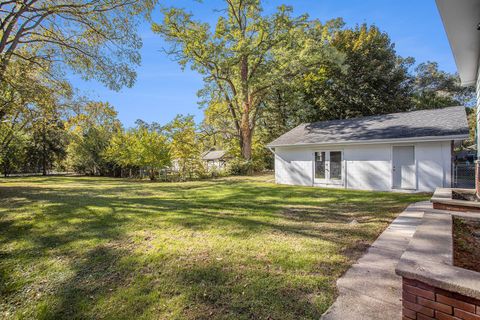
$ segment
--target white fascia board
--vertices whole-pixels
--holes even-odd
[[[375,144],[398,143],[426,142],[446,141],[457,140],[465,140],[469,138],[468,134],[463,135],[438,136],[418,137],[410,138],[388,139],[365,140],[341,141],[336,141],[320,143],[309,143],[293,144],[271,145],[267,145],[268,148],[285,147],[315,147],[338,145],[356,145]]]
[[[437,7],[452,51],[460,78],[462,86],[473,86],[476,84],[478,67],[480,54],[480,31],[476,29],[480,21],[480,0],[436,0]]]

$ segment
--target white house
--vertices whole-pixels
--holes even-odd
[[[282,184],[373,190],[394,190],[433,191],[437,187],[451,187],[452,152],[454,143],[468,138],[469,131],[464,107],[449,107],[449,108],[398,113],[343,120],[324,121],[300,125],[267,145],[275,155],[275,178],[277,183]]]
[[[467,86],[476,86],[477,96],[477,137],[478,136],[480,105],[480,0],[436,0],[437,4],[453,54],[462,85]],[[480,139],[477,138],[477,156],[480,158]],[[477,194],[480,194],[480,184],[477,177]],[[479,164],[477,161],[476,171],[479,172]]]

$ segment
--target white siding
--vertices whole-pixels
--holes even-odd
[[[276,148],[275,165],[275,174],[276,182],[280,184],[305,185],[312,185],[313,174],[312,176],[313,168],[312,153],[310,150],[303,148],[299,149],[287,148]]]
[[[429,142],[405,144],[380,144],[348,145],[327,147],[276,147],[275,172],[276,182],[280,184],[287,184],[343,188],[367,190],[392,190],[392,145],[415,145],[416,175],[416,190],[421,191],[434,191],[436,187],[450,187],[451,179],[451,141],[441,141],[439,142]],[[344,185],[324,185],[314,184],[313,180],[314,152],[323,150],[342,150],[344,159]]]
[[[366,145],[350,146],[345,148],[346,173],[347,177],[346,180],[347,188],[367,190],[391,190],[391,145],[387,144],[380,144],[378,145]]]
[[[418,191],[432,191],[437,187],[451,187],[451,143],[447,141],[446,142],[428,143],[417,144],[416,152],[417,170],[417,175]]]

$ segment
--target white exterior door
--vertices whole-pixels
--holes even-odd
[[[343,185],[344,172],[343,159],[343,152],[336,150],[327,150],[323,151],[319,151],[314,153],[314,179],[315,183],[322,184],[328,184]]]
[[[392,153],[392,173],[393,181],[392,186],[396,189],[409,189],[413,190],[416,189],[416,180],[415,157],[415,150],[414,146],[393,146]]]

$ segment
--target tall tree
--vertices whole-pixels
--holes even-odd
[[[171,159],[177,162],[181,178],[191,178],[194,172],[199,170],[201,164],[200,159],[201,151],[201,145],[200,145],[196,130],[196,125],[193,116],[190,115],[186,116],[178,115],[165,127],[169,134],[170,139]]]
[[[54,111],[44,115],[40,118],[36,120],[31,129],[31,140],[27,152],[29,161],[31,165],[41,169],[43,175],[47,175],[48,171],[53,167],[54,163],[62,160],[66,157],[67,136],[67,132],[65,129],[64,122],[60,119],[60,115]]]
[[[110,168],[109,162],[104,154],[114,134],[121,129],[121,125],[117,117],[117,113],[111,105],[107,103],[97,102],[88,102],[75,107],[75,115],[70,118],[67,124],[69,131],[70,142],[68,146],[68,164],[78,172],[80,172],[97,175],[103,175],[107,174]]]
[[[115,164],[121,171],[120,177],[123,177],[123,173],[125,168],[133,166],[136,158],[135,153],[136,151],[134,147],[135,141],[134,135],[128,133],[123,130],[118,130],[112,137],[109,144],[104,153],[105,158],[109,161]]]
[[[147,128],[141,127],[133,130],[134,140],[133,146],[136,154],[133,164],[148,169],[150,180],[155,180],[157,171],[171,164],[170,146],[167,137],[155,130],[150,130]]]
[[[142,121],[137,127],[126,131],[120,130],[113,136],[109,146],[105,153],[106,157],[122,168],[129,167],[134,167],[148,170],[150,179],[155,181],[157,170],[162,169],[171,164],[170,146],[167,135],[157,130],[155,126],[151,126]]]
[[[51,111],[55,107],[60,114],[70,102],[72,95],[72,89],[69,83],[63,80],[54,80],[44,74],[33,62],[21,61],[17,60],[9,64],[4,82],[0,82],[0,130],[3,132],[0,135],[0,148],[7,147],[15,133],[20,131],[27,126],[31,126],[36,119]],[[49,73],[55,72],[49,67]]]
[[[388,113],[407,110],[410,106],[410,93],[408,69],[414,61],[410,59],[403,59],[397,55],[393,44],[387,34],[381,31],[375,26],[368,26],[364,24],[351,29],[342,29],[335,32],[332,41],[332,45],[345,55],[345,61],[346,69],[341,69],[335,66],[331,66],[321,71],[323,76],[319,81],[314,77],[306,79],[303,85],[306,104],[314,107],[314,112],[306,114],[313,117],[305,121],[314,121],[334,119],[339,119]],[[324,82],[323,77],[329,79]]]
[[[429,61],[420,64],[416,67],[412,76],[412,107],[416,109],[429,109],[460,105],[471,107],[475,105],[475,91],[474,87],[462,87],[460,83],[460,77],[456,74],[451,74],[438,69],[438,63]]]
[[[26,155],[27,141],[29,137],[25,132],[21,131],[15,131],[11,137],[11,143],[10,143],[4,147],[0,148],[0,169],[6,178],[10,173],[17,171],[21,171],[25,169]]]
[[[33,0],[17,1],[0,1],[0,82],[2,82],[9,63],[16,59],[27,61],[31,61],[40,66],[46,63],[59,62],[64,64],[87,79],[96,78],[112,89],[118,89],[123,86],[131,86],[135,77],[135,73],[130,65],[139,63],[140,57],[138,50],[141,45],[141,40],[134,31],[142,14],[148,15],[155,4],[156,0],[120,0],[116,1],[106,0]]]
[[[190,66],[204,76],[205,87],[199,94],[210,103],[219,103],[227,108],[235,129],[242,157],[248,161],[252,156],[252,137],[267,94],[279,83],[290,80],[320,66],[327,61],[341,61],[340,57],[328,44],[325,32],[316,32],[317,40],[307,36],[310,29],[323,30],[323,26],[317,22],[309,22],[306,16],[292,17],[292,7],[281,6],[272,16],[262,15],[262,8],[259,0],[225,0],[225,15],[220,16],[214,29],[207,23],[195,21],[192,16],[181,9],[175,8],[164,10],[164,18],[162,24],[153,24],[153,31],[160,34],[172,46],[167,52],[178,60],[182,67]]]

